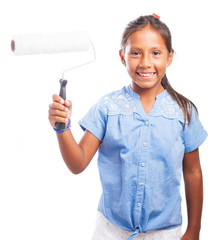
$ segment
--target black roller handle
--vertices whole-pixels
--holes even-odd
[[[67,80],[64,80],[60,79],[60,91],[59,96],[65,100],[66,100],[66,90]],[[65,123],[58,122],[57,121],[55,125],[57,130],[61,130],[65,128]]]

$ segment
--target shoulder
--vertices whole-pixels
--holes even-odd
[[[183,122],[184,122],[184,114],[181,108],[175,100],[174,102],[174,100],[168,92],[167,91],[162,95],[164,96],[159,99],[159,104],[158,104],[156,109],[153,114],[155,115],[153,116],[162,116],[169,119],[177,119]]]
[[[134,106],[132,97],[128,92],[128,87],[126,86],[121,89],[111,92],[105,95],[100,99],[98,103],[98,107],[104,112],[104,114],[110,115],[123,113],[127,114],[130,113],[130,115],[133,111]]]
[[[192,121],[199,119],[197,108],[194,103],[187,98],[181,95],[184,100],[185,101],[181,101],[181,104],[177,103],[167,91],[166,93],[160,102],[160,104],[157,110],[157,114],[161,115],[167,118],[173,118],[177,119],[181,122],[187,125],[192,125],[190,124],[194,122]]]

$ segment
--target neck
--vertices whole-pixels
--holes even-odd
[[[151,88],[141,88],[136,85],[132,83],[131,86],[131,87],[133,90],[134,91],[140,95],[140,99],[143,100],[155,100],[157,95],[158,95],[164,91],[165,90],[161,84],[157,87]]]

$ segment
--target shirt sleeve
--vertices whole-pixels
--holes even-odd
[[[188,126],[188,122],[185,126],[185,128],[183,132],[184,137],[185,153],[191,152],[198,148],[205,140],[206,139],[208,134],[207,133],[203,127],[197,114],[195,109],[193,107],[191,121],[189,125]]]
[[[102,142],[105,134],[106,128],[106,116],[105,111],[99,102],[92,107],[82,119],[78,122],[80,126],[84,131],[87,130],[91,132],[94,135]]]

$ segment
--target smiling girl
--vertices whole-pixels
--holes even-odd
[[[201,224],[202,201],[203,195],[202,176],[198,148],[208,136],[198,117],[196,107],[192,102],[175,91],[170,85],[166,76],[166,69],[172,62],[174,52],[171,43],[171,35],[167,26],[155,16],[142,16],[128,24],[123,34],[119,55],[131,79],[131,84],[101,98],[99,102],[93,106],[79,124],[85,132],[83,137],[79,143],[75,141],[69,127],[62,133],[57,132],[59,144],[63,158],[69,169],[76,174],[81,173],[87,166],[98,149],[98,165],[102,187],[102,194],[98,208],[98,216],[93,240],[122,240],[126,239],[163,240],[199,240],[199,235]],[[71,102],[62,100],[58,95],[53,95],[53,102],[50,106],[49,117],[51,125],[55,128],[55,122],[64,122],[68,124],[71,113]],[[188,215],[188,228],[182,237],[181,228],[182,222],[180,189],[182,173],[184,177]]]
[[[140,95],[142,104],[147,116],[154,104],[156,96],[164,91],[161,81],[165,74],[166,68],[171,64],[173,56],[173,49],[169,52],[166,45],[165,41],[161,34],[153,27],[148,23],[145,28],[140,29],[131,34],[129,38],[127,36],[123,36],[122,44],[122,48],[119,52],[122,62],[126,67],[132,81],[131,86],[134,91]],[[147,103],[148,99],[150,104]],[[123,39],[127,37],[127,40]]]

